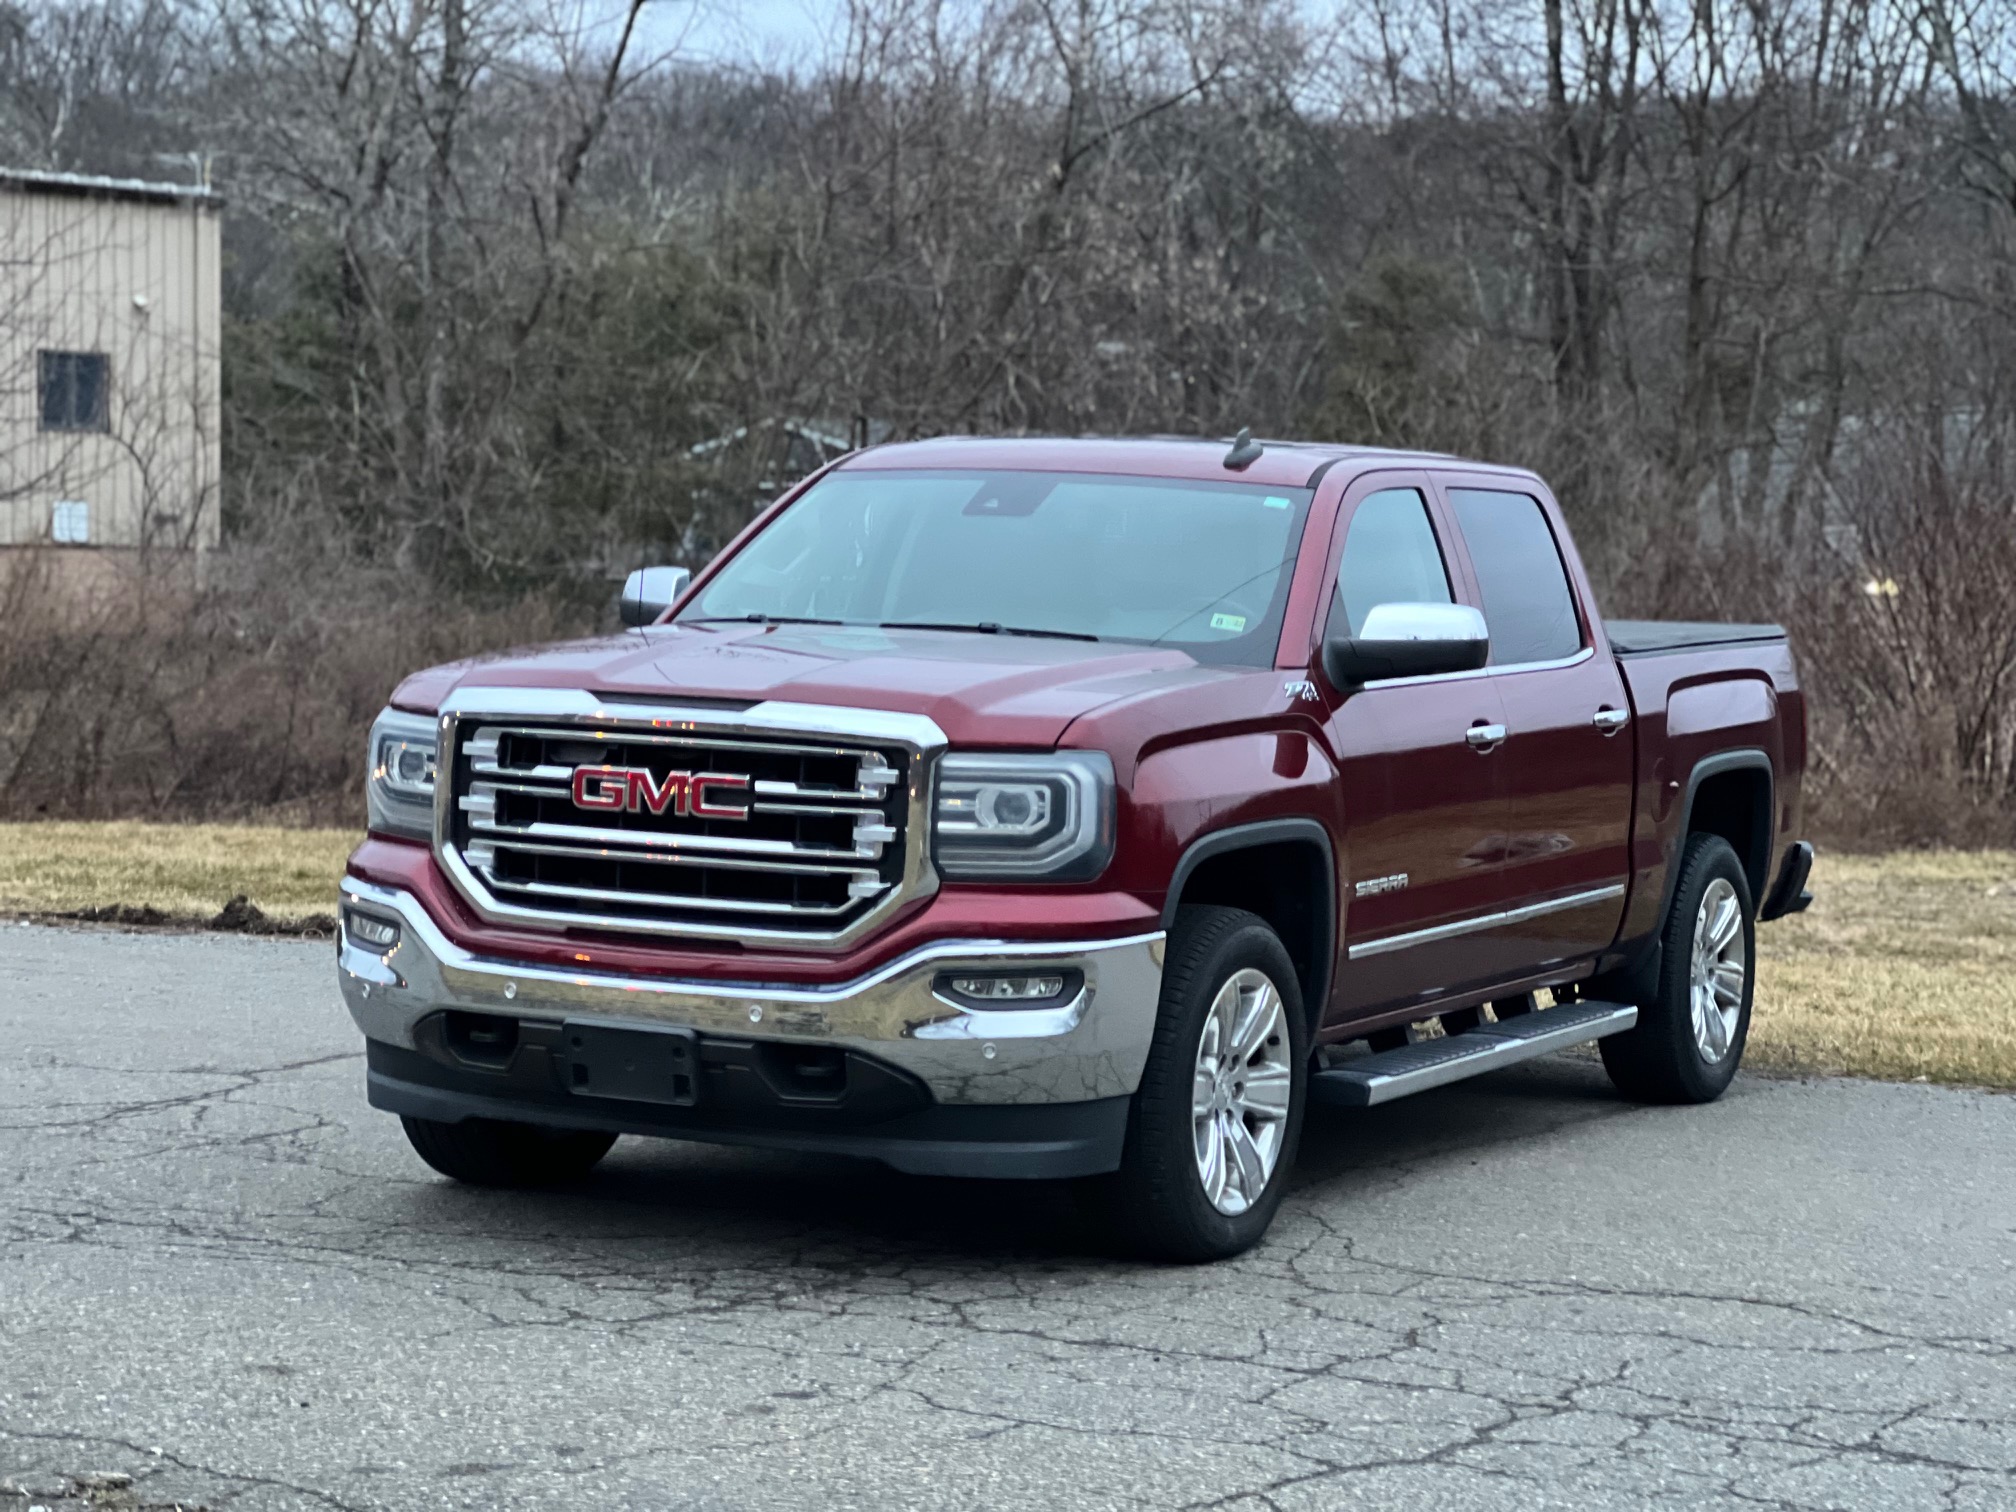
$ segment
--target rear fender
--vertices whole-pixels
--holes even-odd
[[[1703,758],[1691,769],[1664,860],[1658,912],[1650,929],[1615,970],[1604,975],[1612,985],[1604,990],[1627,1001],[1643,1001],[1655,987],[1661,964],[1661,937],[1679,878],[1679,863],[1689,835],[1694,832],[1696,810],[1701,788],[1711,779],[1735,772],[1753,772],[1761,775],[1760,797],[1754,797],[1750,842],[1736,849],[1752,889],[1753,905],[1762,907],[1774,845],[1775,777],[1771,761],[1766,752],[1754,748],[1719,753]]]

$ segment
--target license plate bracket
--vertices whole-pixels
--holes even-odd
[[[560,1075],[567,1090],[576,1096],[646,1102],[671,1106],[695,1106],[700,1086],[697,1035],[690,1029],[615,1024],[571,1019],[564,1022],[559,1058]]]

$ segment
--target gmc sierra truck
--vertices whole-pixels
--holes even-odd
[[[1247,440],[940,440],[857,451],[795,487],[696,576],[662,567],[632,574],[618,635],[437,667],[404,680],[369,735],[368,832],[340,886],[339,982],[367,1044],[370,1103],[399,1115],[420,1158],[456,1180],[512,1186],[585,1174],[623,1133],[848,1153],[917,1173],[998,1178],[1094,1178],[1132,1246],[1172,1260],[1226,1257],[1257,1242],[1280,1205],[1309,1104],[1373,1105],[1592,1039],[1622,1095],[1659,1102],[1710,1102],[1738,1070],[1752,1006],[1755,924],[1804,907],[1811,850],[1799,837],[1806,710],[1784,633],[1772,626],[1603,621],[1554,497],[1532,472],[1421,454]]]

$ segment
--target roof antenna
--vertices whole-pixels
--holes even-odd
[[[1265,447],[1252,441],[1249,428],[1243,426],[1236,435],[1231,449],[1223,459],[1223,466],[1229,470],[1242,471],[1262,455]]]

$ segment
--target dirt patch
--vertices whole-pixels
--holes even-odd
[[[27,1512],[38,1507],[71,1509],[96,1508],[116,1512],[211,1512],[206,1504],[148,1499],[131,1474],[103,1471],[66,1476],[53,1486],[30,1486],[9,1478],[0,1478],[0,1512]]]
[[[183,932],[198,931],[298,938],[334,938],[338,923],[333,913],[277,918],[267,915],[240,893],[212,916],[168,912],[148,905],[114,904],[67,911],[31,911],[18,914],[19,919],[34,923],[94,925],[115,928]]]
[[[206,928],[215,931],[267,935],[333,936],[338,922],[333,914],[323,914],[275,918],[268,915],[242,893],[232,897],[218,913],[208,921]]]

